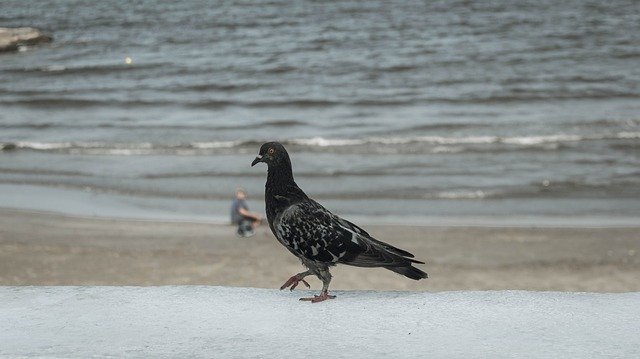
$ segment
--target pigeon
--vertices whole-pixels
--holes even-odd
[[[251,164],[252,167],[261,162],[268,165],[265,195],[266,213],[270,229],[281,244],[294,255],[299,258],[307,270],[293,276],[282,285],[281,290],[287,288],[293,289],[301,282],[310,289],[305,277],[312,275],[317,276],[323,284],[320,294],[313,297],[299,299],[315,303],[336,297],[329,294],[328,289],[332,277],[329,271],[329,267],[341,264],[362,267],[381,267],[415,280],[427,278],[427,273],[411,265],[425,263],[411,258],[413,254],[376,239],[356,225],[332,213],[317,202],[307,196],[294,180],[290,158],[284,146],[277,142],[269,142],[262,145],[257,156]]]

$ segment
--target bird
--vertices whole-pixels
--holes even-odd
[[[400,274],[415,281],[428,277],[427,273],[412,265],[425,263],[414,259],[414,254],[376,239],[360,227],[334,214],[306,195],[294,180],[290,157],[284,146],[278,142],[267,142],[260,147],[259,154],[251,163],[252,167],[259,163],[267,163],[267,177],[265,187],[265,200],[266,214],[269,226],[275,237],[287,250],[300,259],[306,271],[294,275],[281,286],[280,290],[287,288],[294,289],[301,282],[309,289],[309,284],[304,278],[313,274],[323,282],[321,293],[309,298],[299,298],[314,303],[336,298],[329,294],[329,287],[332,277],[329,268],[338,264],[342,264],[360,267],[381,267]]]

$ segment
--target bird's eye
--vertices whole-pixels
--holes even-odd
[[[275,152],[274,148],[269,148],[268,152],[267,150],[268,154],[269,154],[271,155],[275,153]]]

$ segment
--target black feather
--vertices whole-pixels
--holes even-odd
[[[388,269],[395,272],[405,276],[411,279],[418,280],[428,278],[428,274],[419,269],[412,266],[407,266],[405,267],[390,267],[386,269]]]

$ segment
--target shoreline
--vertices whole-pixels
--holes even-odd
[[[276,241],[267,226],[258,227],[256,236],[246,239],[236,238],[234,226],[204,223],[74,217],[57,214],[0,209],[0,285],[140,285],[145,286],[191,284],[277,288],[289,277],[303,269],[298,260]],[[640,291],[640,231],[638,227],[614,228],[474,227],[383,225],[362,225],[374,237],[410,251],[427,264],[420,266],[431,278],[415,282],[383,269],[366,269],[340,265],[331,270],[334,277],[331,288],[343,290],[400,290],[423,291],[479,290],[506,290],[618,292]],[[319,280],[310,278],[312,289],[319,289]]]
[[[422,217],[416,216],[410,217],[393,215],[385,216],[363,216],[344,214],[338,215],[362,226],[374,226],[379,225],[405,227],[423,227],[428,228],[437,227],[476,228],[580,228],[595,229],[618,228],[640,228],[640,218],[633,217],[609,216],[514,216],[507,218],[500,216],[426,216]],[[131,213],[120,216],[110,213],[85,215],[70,211],[47,209],[41,209],[26,207],[4,206],[0,203],[0,211],[71,217],[84,219],[132,221],[137,222],[155,222],[160,221],[174,223],[184,223],[222,225],[228,225],[229,221],[222,216],[209,216],[205,217],[172,215],[155,215],[144,216]]]
[[[637,227],[640,222],[640,216],[634,211],[622,215],[604,207],[594,212],[590,211],[569,210],[566,206],[547,211],[519,212],[493,212],[492,209],[509,207],[499,200],[474,200],[467,202],[445,203],[441,201],[414,203],[403,202],[407,207],[401,213],[396,209],[391,208],[382,215],[365,210],[369,207],[377,208],[381,203],[365,201],[352,203],[348,201],[340,202],[321,200],[319,201],[329,210],[355,223],[366,225],[473,227],[532,227],[555,228],[600,228]],[[224,224],[228,223],[228,213],[231,200],[205,200],[151,197],[126,196],[119,194],[96,192],[89,190],[82,191],[53,187],[43,187],[30,185],[0,184],[0,208],[21,210],[28,212],[38,212],[53,213],[86,218],[128,219],[161,221]],[[264,203],[259,195],[249,200],[250,208],[259,212],[264,211]],[[456,209],[439,211],[437,206],[451,207]],[[427,212],[421,212],[422,207],[436,206]],[[571,207],[579,208],[582,203],[576,202]],[[489,216],[479,216],[478,213],[489,213]],[[461,211],[466,205],[470,208]]]

